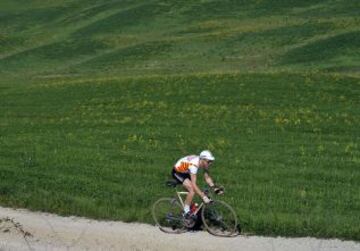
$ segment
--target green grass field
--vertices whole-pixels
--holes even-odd
[[[226,187],[224,199],[235,208],[245,232],[265,235],[333,237],[345,239],[360,240],[360,37],[359,2],[354,0],[334,1],[229,1],[73,1],[7,1],[0,2],[0,204],[4,206],[23,207],[66,215],[78,215],[104,219],[147,222],[151,223],[150,206],[158,197],[172,195],[173,191],[163,184],[170,176],[171,167],[178,158],[207,148],[213,151],[217,159],[212,172],[215,180]]]

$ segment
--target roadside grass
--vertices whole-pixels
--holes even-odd
[[[67,215],[78,215],[104,219],[115,219],[130,221],[152,222],[149,208],[158,197],[172,195],[174,191],[165,188],[164,182],[170,177],[171,166],[182,155],[197,153],[205,148],[212,149],[217,159],[212,171],[215,181],[226,186],[226,194],[223,198],[236,209],[245,232],[268,235],[334,237],[346,239],[360,240],[359,213],[360,206],[359,167],[360,156],[359,139],[360,114],[358,109],[360,92],[359,79],[333,74],[209,74],[128,78],[66,80],[37,79],[31,83],[0,83],[0,160],[1,164],[0,201],[2,205],[46,211]]]

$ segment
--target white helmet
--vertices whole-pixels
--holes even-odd
[[[215,158],[209,150],[205,150],[201,152],[199,156],[201,158],[199,159],[204,159],[212,161],[216,160],[215,159]]]

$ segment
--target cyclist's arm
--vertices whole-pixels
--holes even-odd
[[[199,189],[199,188],[196,183],[197,176],[196,175],[196,174],[191,173],[190,176],[191,176],[191,180],[192,186],[195,192],[202,198],[206,195]]]
[[[204,172],[204,177],[207,184],[211,187],[215,186],[214,185],[213,179],[212,179],[207,171]]]

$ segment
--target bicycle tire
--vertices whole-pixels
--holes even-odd
[[[227,237],[237,236],[237,217],[235,212],[232,207],[223,201],[214,201],[210,203],[205,205],[204,206],[201,212],[201,218],[206,230],[211,234],[216,236]]]
[[[174,198],[161,198],[155,202],[152,207],[152,216],[154,220],[156,225],[160,228],[160,230],[166,233],[173,233],[177,234],[186,232],[187,228],[185,227],[182,213],[183,209],[179,202]]]

